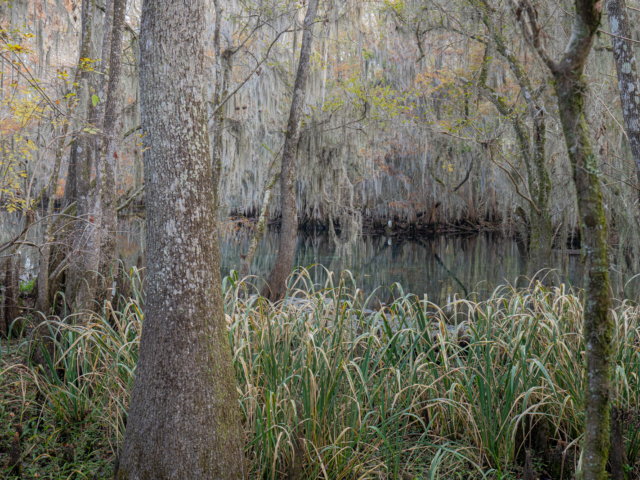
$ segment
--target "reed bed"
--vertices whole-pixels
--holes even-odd
[[[231,276],[224,279],[225,311],[237,374],[238,395],[246,437],[246,455],[251,478],[397,479],[520,478],[525,450],[530,450],[538,478],[570,478],[580,462],[580,440],[583,429],[582,316],[581,292],[565,287],[531,283],[528,288],[498,287],[483,301],[458,300],[440,307],[396,287],[397,297],[393,303],[374,310],[375,298],[364,298],[347,271],[334,285],[331,275],[326,285],[314,285],[308,271],[300,270],[292,276],[287,300],[273,305],[253,293],[251,284]],[[42,326],[20,343],[21,356],[40,358],[40,364],[3,364],[3,388],[20,383],[23,391],[35,390],[41,415],[60,425],[98,424],[113,456],[123,437],[128,402],[135,371],[144,306],[140,276],[132,270],[132,296],[118,299],[117,308],[107,302],[86,327],[73,325],[72,318],[46,321],[47,335],[42,335]],[[638,478],[640,455],[640,327],[638,306],[620,300],[612,311],[616,325],[614,343],[614,404],[623,414],[623,434],[631,478]],[[12,408],[23,412],[28,395],[14,394]],[[37,339],[47,336],[54,339],[48,351]],[[30,460],[34,465],[48,459],[42,456]]]

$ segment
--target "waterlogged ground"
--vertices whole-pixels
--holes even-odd
[[[580,456],[580,435],[584,430],[582,364],[579,359],[583,350],[581,300],[566,288],[539,286],[521,289],[499,288],[487,300],[459,313],[460,329],[449,330],[449,316],[441,311],[428,314],[431,306],[414,298],[397,299],[392,305],[364,317],[337,288],[312,295],[297,293],[299,302],[260,303],[229,287],[224,296],[245,435],[248,479],[280,480],[299,467],[303,478],[510,480],[535,477],[541,480],[568,480],[574,476]],[[27,337],[12,342],[0,341],[0,478],[18,480],[17,470],[6,467],[14,457],[25,478],[57,480],[111,478],[116,451],[122,442],[142,327],[143,304],[137,287],[132,295],[95,314],[87,325],[74,325],[71,317],[61,323],[54,318],[45,323],[52,332],[53,369],[24,361],[34,346]],[[622,420],[618,440],[626,451],[629,479],[640,477],[639,306],[613,301],[613,389]],[[523,473],[527,449],[533,461],[532,470]]]

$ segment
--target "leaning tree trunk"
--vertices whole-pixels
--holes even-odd
[[[300,123],[308,75],[310,67],[310,59],[313,40],[312,29],[318,6],[318,0],[310,0],[304,22],[304,30],[298,68],[293,93],[289,119],[283,149],[281,176],[280,174],[281,190],[280,196],[282,215],[282,225],[280,233],[280,246],[275,265],[271,271],[262,294],[273,302],[282,299],[286,292],[286,282],[292,268],[294,258],[298,225],[295,189],[295,163],[300,132]]]
[[[549,266],[552,244],[552,230],[549,209],[551,190],[551,181],[546,162],[546,121],[543,108],[539,105],[528,75],[518,56],[508,48],[506,40],[500,30],[494,24],[488,0],[474,0],[473,4],[478,8],[483,22],[489,31],[493,41],[487,44],[478,83],[482,93],[496,108],[502,116],[511,121],[526,169],[528,186],[531,197],[527,198],[530,203],[528,230],[529,271],[534,279],[540,270]],[[533,136],[531,137],[520,116],[516,114],[515,109],[503,95],[487,85],[488,68],[492,60],[492,49],[495,48],[508,63],[520,87],[522,95],[526,102],[528,112],[533,124]]]
[[[145,317],[140,346],[140,352],[117,479],[244,479],[244,447],[235,377],[223,308],[216,220],[212,185],[213,179],[206,115],[204,53],[206,0],[185,0],[178,2],[146,0],[143,5],[140,39],[140,61],[141,115],[145,149],[144,155],[146,192],[147,292]]]
[[[638,180],[638,191],[640,195],[640,104],[639,97],[640,93],[634,47],[631,37],[631,32],[625,0],[608,0],[607,9],[612,36],[613,49],[615,60],[621,105],[628,139],[636,167],[636,172]]]

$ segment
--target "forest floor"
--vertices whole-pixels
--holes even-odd
[[[239,295],[248,286],[229,277],[223,279],[226,314],[235,361],[251,479],[286,480],[294,446],[291,440],[302,432],[305,479],[326,478],[489,480],[570,480],[575,476],[582,430],[582,381],[581,292],[563,286],[547,287],[537,284],[524,289],[500,288],[485,302],[457,300],[441,308],[408,294],[380,310],[371,310],[346,280],[317,292],[295,293],[296,298],[273,305],[251,295]],[[112,479],[117,447],[121,445],[142,325],[140,288],[131,277],[132,290],[94,315],[88,325],[73,325],[72,316],[62,321],[52,317],[47,323],[54,343],[51,355],[44,353],[39,365],[29,361],[31,320],[27,315],[22,339],[0,339],[0,478],[18,479],[17,464],[23,479]],[[629,480],[640,476],[640,307],[626,302],[616,302],[612,312],[617,327],[614,342],[616,405],[621,413],[623,438],[617,439],[627,453]]]
[[[0,478],[20,478],[17,470],[9,465],[18,463],[22,479],[52,479],[85,478],[90,479],[111,478],[114,455],[115,436],[109,434],[106,428],[89,417],[76,423],[69,423],[56,417],[56,406],[39,391],[38,383],[47,380],[34,378],[32,369],[26,367],[24,353],[18,353],[20,341],[13,340],[9,342],[3,341],[0,365]]]

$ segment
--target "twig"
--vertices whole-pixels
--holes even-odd
[[[512,7],[516,14],[516,18],[520,19],[522,10],[526,11],[529,21],[525,23],[524,19],[521,23],[524,35],[527,40],[535,49],[540,57],[552,72],[557,71],[558,67],[556,63],[547,52],[542,42],[543,30],[537,19],[537,13],[534,7],[529,0],[521,0],[519,5],[516,0],[511,0]]]
[[[135,198],[139,196],[144,190],[146,185],[142,185],[126,202],[117,208],[116,212],[118,213],[123,210],[127,208]]]
[[[461,183],[452,190],[453,193],[457,193],[458,190],[466,183],[469,178],[473,165],[473,155],[471,155],[468,168],[465,176]]]
[[[492,161],[509,176],[516,190],[516,193],[528,202],[529,202],[539,216],[541,213],[531,198],[523,194],[520,190],[517,183],[509,171],[497,162],[492,158]]]
[[[18,243],[23,236],[27,233],[31,225],[33,217],[33,211],[28,209],[26,217],[25,224],[23,229],[16,237],[0,246],[0,253]]]
[[[273,47],[277,42],[281,36],[285,33],[290,31],[287,29],[278,33],[278,34],[271,44],[270,44],[264,57],[256,66],[250,74],[240,83],[236,89],[232,92],[218,105],[214,106],[214,110],[211,115],[210,119],[213,118],[214,113],[225,105],[227,101],[235,95],[249,80],[258,70],[264,62],[268,60],[270,52]]]
[[[126,132],[123,136],[123,138],[126,138],[138,130],[142,129],[141,128],[141,125],[137,125]]]
[[[615,117],[611,112],[605,102],[594,92],[594,96],[601,102],[611,117],[618,126],[628,141],[629,141],[629,139],[625,128],[622,127]]]

